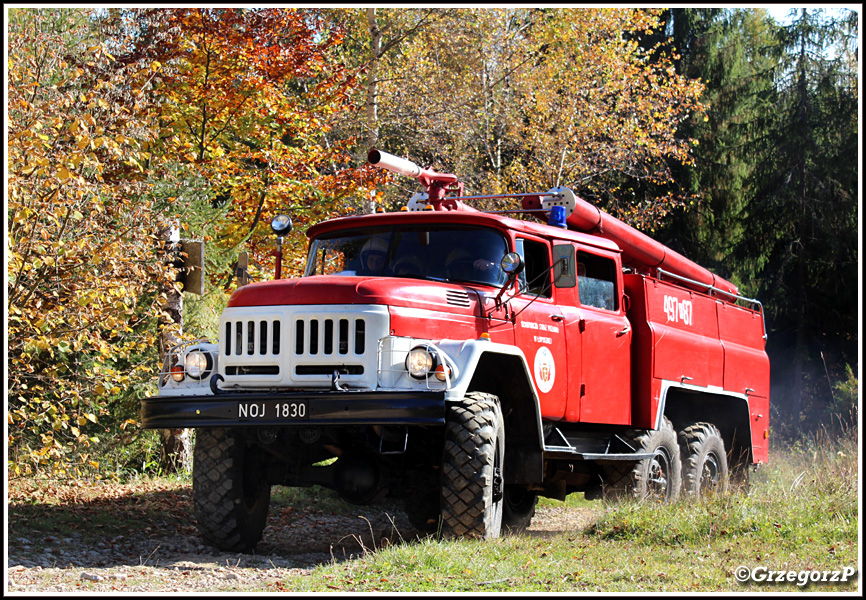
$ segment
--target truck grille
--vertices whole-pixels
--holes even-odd
[[[308,354],[313,356],[321,354],[326,355],[347,355],[351,354],[360,355],[364,354],[366,342],[366,325],[364,319],[328,319],[307,318],[295,320],[295,355],[301,355]]]
[[[280,351],[281,322],[277,319],[270,319],[254,320],[247,320],[225,321],[225,355],[278,355]]]
[[[225,379],[223,386],[256,387],[330,388],[336,374],[343,386],[371,389],[375,387],[378,369],[378,340],[390,333],[388,307],[373,305],[303,305],[299,306],[235,307],[224,310],[221,324],[220,367]]]

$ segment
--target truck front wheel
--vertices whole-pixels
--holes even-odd
[[[251,550],[260,540],[266,523],[270,498],[270,486],[265,479],[259,454],[253,446],[248,446],[242,435],[232,429],[199,429],[196,434],[193,470],[193,490],[195,514],[199,531],[205,542],[223,551],[244,552]]]
[[[492,394],[468,393],[464,400],[449,406],[446,422],[441,479],[441,503],[442,533],[445,538],[469,537],[487,539],[499,537],[502,525],[504,488],[502,470],[504,454],[504,423],[498,398]]]
[[[681,450],[683,474],[683,483],[685,491],[688,495],[699,497],[722,493],[727,490],[729,473],[724,442],[718,429],[710,423],[695,423],[683,429],[678,435],[678,439]]]
[[[511,484],[504,487],[502,526],[507,532],[514,534],[524,532],[529,526],[534,516],[538,499],[537,493],[530,491],[524,486]]]

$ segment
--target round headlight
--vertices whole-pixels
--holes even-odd
[[[184,361],[184,365],[187,375],[196,379],[200,379],[211,369],[211,360],[209,354],[194,349],[187,354]]]
[[[435,356],[425,347],[419,346],[409,351],[406,360],[406,369],[411,376],[418,379],[424,379],[433,368],[435,363]]]

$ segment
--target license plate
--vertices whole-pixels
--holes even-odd
[[[238,420],[308,420],[308,407],[305,401],[272,401],[246,402],[238,402]]]

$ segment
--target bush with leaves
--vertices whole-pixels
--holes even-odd
[[[7,277],[9,373],[8,378],[8,406],[10,473],[14,475],[45,469],[57,474],[74,474],[99,466],[94,447],[108,426],[123,427],[134,424],[129,398],[141,393],[153,375],[155,323],[160,307],[159,283],[172,277],[159,257],[156,232],[165,225],[149,199],[145,165],[155,163],[150,151],[158,128],[152,126],[151,109],[143,92],[155,73],[148,63],[116,64],[106,45],[95,36],[90,11],[77,9],[14,9],[9,12],[8,109],[8,268]]]

